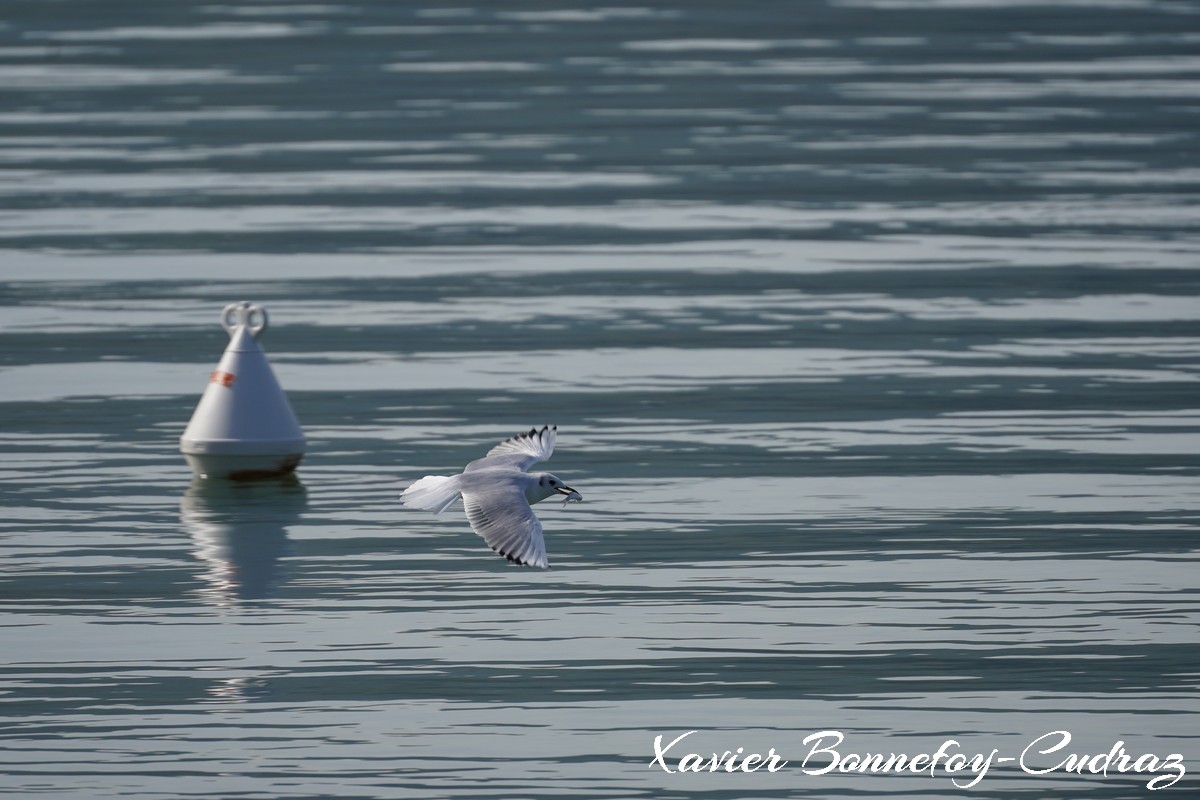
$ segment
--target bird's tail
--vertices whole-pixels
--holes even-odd
[[[412,484],[401,494],[401,500],[406,506],[431,511],[438,515],[446,510],[460,495],[460,475],[450,477],[440,476],[425,476]]]

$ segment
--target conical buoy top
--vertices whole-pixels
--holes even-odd
[[[283,474],[294,470],[304,454],[306,440],[283,390],[279,384],[257,339],[267,328],[269,319],[266,309],[246,301],[226,306],[221,315],[221,324],[230,335],[230,341],[207,386],[180,441],[180,449],[196,473],[208,477],[252,478]]]

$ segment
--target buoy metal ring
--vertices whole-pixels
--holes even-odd
[[[248,301],[242,301],[237,303],[231,303],[224,308],[221,315],[221,324],[231,337],[238,327],[246,327],[256,339],[268,328],[269,318],[266,309]]]

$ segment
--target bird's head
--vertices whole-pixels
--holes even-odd
[[[531,504],[558,494],[564,495],[569,497],[578,493],[555,475],[548,473],[538,473],[532,477],[536,477],[536,482],[526,490],[526,494]]]

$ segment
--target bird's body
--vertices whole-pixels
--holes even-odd
[[[405,505],[439,514],[461,497],[468,520],[473,528],[494,550],[514,563],[545,568],[549,566],[544,543],[542,526],[530,505],[557,494],[565,495],[567,499],[583,499],[576,491],[550,473],[528,473],[528,467],[551,457],[556,439],[556,427],[545,426],[506,440],[490,450],[485,457],[469,463],[462,473],[452,476],[427,476],[415,482],[404,491],[401,498]]]

